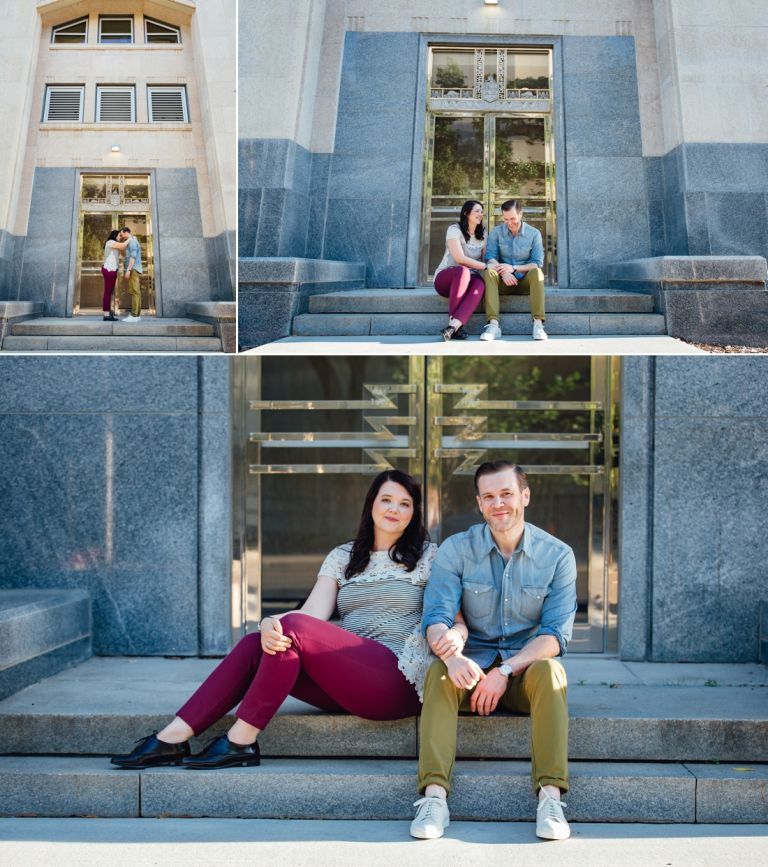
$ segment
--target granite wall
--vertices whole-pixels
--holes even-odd
[[[81,588],[89,590],[93,599],[95,653],[109,655],[193,655],[226,652],[230,642],[231,504],[229,360],[210,358],[8,357],[0,359],[0,439],[3,469],[0,479],[0,587]]]
[[[24,238],[12,234],[0,228],[0,301],[17,300],[18,281],[21,265],[21,255],[24,243]]]
[[[231,233],[207,240],[203,235],[196,169],[191,168],[178,169],[157,169],[152,172],[155,268],[158,286],[159,315],[170,317],[184,315],[186,301],[233,300],[234,251]],[[73,258],[76,254],[77,228],[73,215],[78,207],[78,170],[71,168],[38,168],[34,175],[28,232],[25,243],[16,243],[16,248],[22,247],[21,263],[12,274],[17,283],[8,287],[9,296],[19,300],[46,302],[48,315],[63,316],[71,314],[74,288]]]
[[[623,658],[669,661],[757,662],[759,602],[768,597],[768,536],[762,531],[768,500],[768,357],[694,358],[660,357],[623,360],[622,447],[620,652]]]

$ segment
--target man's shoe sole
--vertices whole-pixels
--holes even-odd
[[[536,831],[536,836],[541,839],[550,840],[561,840],[568,839],[571,835],[570,828],[568,828],[566,832],[562,835],[552,834],[543,834]]]
[[[413,838],[418,839],[437,839],[443,836],[446,828],[450,826],[450,822],[448,822],[442,832],[437,832],[433,833],[425,831],[421,833],[416,833],[412,830],[410,830],[410,834]]]

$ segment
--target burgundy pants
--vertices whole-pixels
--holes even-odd
[[[265,728],[288,695],[322,709],[345,712],[371,720],[393,720],[416,715],[420,712],[420,703],[415,689],[400,672],[395,654],[379,642],[357,636],[337,626],[302,613],[291,613],[281,618],[283,632],[292,638],[292,646],[286,651],[272,655],[263,652],[259,633],[247,634],[230,652],[177,713],[198,735],[241,702],[235,716],[261,730]]]
[[[102,304],[103,313],[108,313],[111,308],[111,303],[117,277],[117,271],[109,271],[102,267],[101,272],[104,279],[104,288]]]
[[[466,266],[454,266],[443,270],[435,278],[434,285],[438,294],[449,299],[449,316],[459,320],[465,325],[479,304],[484,292],[485,286],[482,277],[472,273]]]

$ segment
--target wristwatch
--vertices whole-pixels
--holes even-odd
[[[512,667],[505,663],[498,667],[499,672],[506,677],[512,676],[513,671]]]

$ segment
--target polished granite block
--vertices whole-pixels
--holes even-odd
[[[382,33],[346,32],[339,95],[339,115],[346,111],[369,111],[376,114],[382,106],[398,104],[404,106],[413,105],[416,98],[416,81],[418,72],[420,40],[418,33]]]
[[[197,653],[198,483],[198,424],[196,411],[186,414],[0,415],[0,433],[6,465],[14,470],[0,475],[0,500],[14,503],[14,509],[0,512],[0,533],[6,542],[0,551],[0,570],[5,586],[79,587],[89,590],[93,599],[95,653]],[[172,360],[156,359],[160,365]]]
[[[290,190],[285,190],[283,200],[280,227],[279,255],[284,256],[301,255],[305,252],[308,227],[307,213],[308,203],[307,196]]]
[[[739,193],[725,191],[707,194],[707,221],[711,246],[712,255],[755,255],[768,256],[768,200],[764,192]]]
[[[283,289],[276,287],[241,283],[238,294],[238,341],[241,349],[252,348],[290,335],[293,317],[298,307],[298,286],[294,285],[288,286]]]
[[[329,180],[329,201],[343,199],[379,198],[383,199],[393,198],[399,201],[397,230],[399,234],[404,234],[406,227],[404,205],[409,196],[411,177],[412,155],[409,147],[401,149],[400,153],[387,156],[378,156],[373,161],[370,155],[334,157]],[[383,127],[379,132],[380,137],[389,134]]]
[[[163,248],[165,239],[169,237],[185,239],[189,245],[193,246],[201,243],[203,233],[196,169],[156,169],[155,197],[158,215],[162,228],[160,239]]]
[[[645,207],[647,198],[645,161],[640,157],[621,157],[591,156],[589,157],[574,157],[568,160],[568,199],[571,207],[587,203],[598,201],[613,202],[627,200],[635,207]],[[578,222],[580,213],[571,217],[572,221]]]
[[[702,193],[684,193],[683,202],[685,213],[687,240],[687,248],[691,256],[705,256],[714,253],[710,236],[708,221],[709,195]]]
[[[668,333],[672,336],[708,343],[764,348],[768,334],[768,291],[741,291],[737,289],[724,289],[708,288],[698,291],[687,288],[683,291],[668,290],[665,294],[665,309]]]
[[[566,117],[568,125],[568,136],[567,141],[568,159],[578,156],[611,156],[616,157],[627,156],[642,157],[641,127],[638,114],[608,115],[604,123],[598,124],[591,117],[569,113],[566,102]],[[584,81],[582,86],[590,86],[589,82]]]
[[[725,190],[742,193],[753,193],[758,190],[768,190],[768,143],[697,143],[685,143],[684,150],[686,191],[721,192]]]
[[[241,187],[238,194],[238,255],[242,257],[254,256],[256,249],[256,240],[263,192],[263,188],[249,189]]]
[[[630,72],[636,70],[635,37],[609,36],[564,36],[562,40],[563,63],[565,74],[593,74],[597,71],[613,72],[624,71]]]
[[[654,434],[655,452],[653,523],[654,527],[652,624],[653,660],[745,662],[756,659],[759,600],[768,593],[768,576],[760,566],[768,555],[768,543],[757,527],[768,506],[768,474],[764,409],[758,417],[695,417],[669,411],[669,417],[657,417]]]
[[[376,161],[381,158],[396,158],[405,154],[410,154],[413,144],[413,115],[392,103],[375,112],[367,111],[343,111],[339,116],[334,147],[334,157],[365,156],[376,155]],[[386,129],[386,136],[382,135],[382,129]]]

